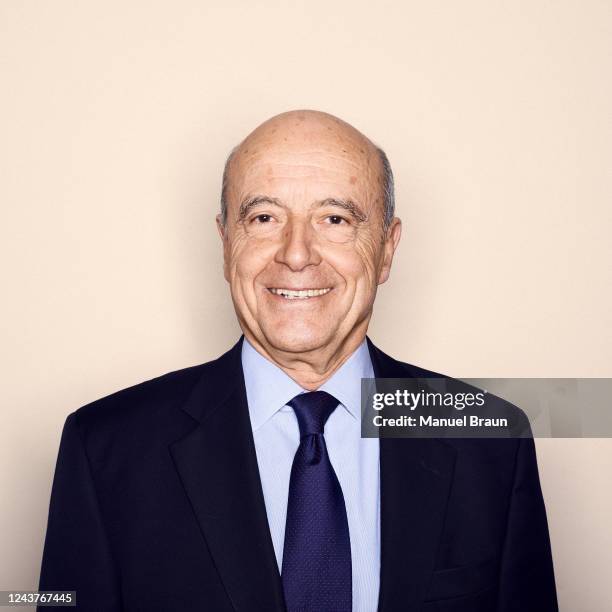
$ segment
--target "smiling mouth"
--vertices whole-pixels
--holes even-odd
[[[323,296],[330,292],[333,288],[307,289],[300,289],[298,290],[282,288],[267,288],[273,294],[289,300],[304,300]]]

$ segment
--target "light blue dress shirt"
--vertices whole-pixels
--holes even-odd
[[[361,378],[373,378],[374,372],[365,338],[363,343],[320,389],[332,394],[340,403],[326,422],[324,435],[331,463],[336,473],[342,489],[346,507],[351,544],[353,612],[373,612],[377,609],[380,575],[380,496],[379,439],[361,439]],[[298,394],[305,391],[279,367],[258,353],[245,337],[242,347],[242,360],[249,411],[268,520],[279,571],[281,570],[291,467],[300,439],[298,424],[293,409],[286,404]]]

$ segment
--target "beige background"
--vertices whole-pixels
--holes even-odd
[[[67,414],[92,399],[162,373],[214,358],[232,344],[239,335],[221,269],[220,250],[213,223],[225,155],[246,132],[272,114],[297,107],[324,109],[353,123],[386,149],[396,173],[398,210],[406,225],[391,281],[381,289],[370,335],[383,349],[400,359],[455,376],[608,377],[612,375],[611,173],[611,18],[609,1],[563,1],[365,2],[360,0],[258,1],[133,1],[3,0],[0,4],[0,168],[2,299],[0,303],[2,395],[0,590],[36,587],[52,476],[62,424]],[[538,440],[537,447],[550,524],[562,611],[599,612],[612,609],[609,580],[612,567],[612,445],[610,440]]]

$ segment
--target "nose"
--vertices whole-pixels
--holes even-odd
[[[293,271],[300,271],[310,265],[317,265],[321,260],[318,250],[314,230],[308,220],[303,220],[293,219],[284,226],[281,242],[275,258],[276,262],[286,265]]]

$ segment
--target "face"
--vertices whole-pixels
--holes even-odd
[[[378,285],[387,279],[393,254],[399,240],[400,228],[397,218],[385,233],[382,226],[383,208],[380,185],[380,163],[373,146],[358,133],[340,122],[322,122],[300,116],[292,117],[260,128],[243,143],[232,164],[227,195],[228,212],[225,226],[218,221],[224,247],[224,270],[241,327],[246,336],[270,352],[299,353],[333,352],[343,345],[357,344],[365,336]]]

